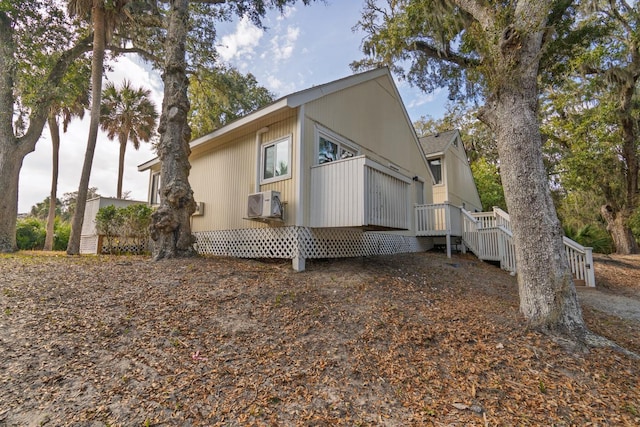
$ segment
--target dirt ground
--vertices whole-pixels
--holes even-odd
[[[143,257],[72,257],[34,253],[19,253],[0,258],[0,426],[429,426],[635,426],[640,424],[640,362],[608,349],[595,349],[587,354],[569,354],[545,336],[527,329],[518,310],[516,278],[467,254],[448,259],[438,252],[340,260],[307,261],[307,272],[293,273],[289,262],[206,258],[152,262]],[[640,354],[640,319],[633,310],[640,304],[640,257],[597,257],[596,266],[597,289],[577,289],[589,328]]]

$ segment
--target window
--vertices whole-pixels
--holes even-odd
[[[344,139],[333,133],[327,130],[321,130],[316,127],[318,138],[317,136],[318,144],[318,164],[321,164],[343,159],[354,157],[358,154],[358,150],[347,143]]]
[[[151,181],[150,204],[155,205],[160,204],[160,172],[152,173]]]
[[[444,183],[442,181],[442,163],[440,158],[439,158],[437,159],[428,160],[428,163],[434,179],[436,185]]]
[[[263,145],[262,150],[261,179],[262,183],[277,181],[283,179],[289,178],[291,175],[290,164],[291,138],[286,136],[286,138],[270,142]]]

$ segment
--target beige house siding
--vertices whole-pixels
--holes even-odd
[[[457,206],[462,206],[463,202],[466,209],[470,211],[482,211],[481,203],[470,168],[460,141],[458,141],[458,146],[451,145],[446,154],[446,164],[447,185],[449,189],[449,202]]]
[[[305,105],[304,139],[306,143],[304,151],[304,160],[306,164],[304,182],[305,206],[309,206],[310,178],[310,166],[317,163],[317,152],[316,130],[320,127],[332,131],[358,147],[360,155],[365,155],[386,167],[392,164],[399,167],[399,173],[411,178],[418,176],[425,180],[424,191],[424,201],[431,200],[431,179],[410,123],[408,123],[403,106],[398,101],[397,92],[387,76],[383,76],[374,80],[342,90],[311,102]],[[414,182],[410,191],[412,203],[416,203],[416,190]],[[304,219],[304,225],[310,224],[310,215],[307,209]]]
[[[449,198],[447,192],[447,188],[445,184],[442,184],[438,185],[434,185],[433,188],[433,197],[432,202],[436,204],[441,203],[447,202]]]
[[[215,148],[202,152],[194,153],[190,159],[192,167],[189,179],[196,201],[205,201],[204,216],[193,216],[192,228],[195,233],[199,231],[266,227],[262,222],[246,220],[247,198],[249,194],[256,192],[256,177],[258,162],[256,148],[256,133],[260,126],[248,133],[237,135]],[[291,178],[259,186],[258,191],[275,190],[281,192],[281,199],[287,206],[295,200],[294,181],[295,158],[297,144],[295,109],[270,118],[268,131],[260,135],[261,145],[287,136],[291,136]],[[293,211],[285,208],[286,216],[285,225],[292,225],[296,219]]]

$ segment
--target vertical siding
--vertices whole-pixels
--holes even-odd
[[[393,86],[387,77],[383,77],[335,93],[309,103],[305,107],[305,162],[308,168],[316,163],[317,150],[314,135],[315,125],[319,124],[348,139],[360,147],[360,153],[365,155],[385,166],[393,163],[401,168],[400,172],[408,177],[419,176],[425,179],[425,201],[433,198],[430,176],[421,151],[415,140],[415,135],[411,124],[407,122],[401,103],[397,100]],[[310,180],[307,174],[306,187],[303,191],[306,199],[304,203],[309,203]],[[414,191],[410,191],[410,203],[416,203],[415,183],[411,185]],[[310,214],[305,216],[305,224],[310,222]]]
[[[411,228],[410,223],[411,218],[409,212],[409,186],[402,181],[396,178],[372,168],[365,168],[365,186],[366,212],[365,224],[396,228],[401,229],[407,229]]]
[[[310,227],[337,227],[362,226],[364,219],[364,199],[363,195],[364,185],[364,178],[363,169],[365,160],[364,156],[351,159],[314,166],[311,171],[311,189],[312,193],[310,215]]]
[[[445,156],[447,179],[447,184],[449,196],[449,201],[456,206],[460,206],[464,203],[467,210],[474,211],[473,209],[482,210],[481,202],[479,198],[473,177],[463,149],[459,142],[459,147],[451,146],[447,151]]]
[[[341,160],[315,166],[311,169],[311,227],[347,227],[376,226],[403,229],[409,229],[411,225],[409,184],[383,171],[384,167],[373,163],[364,156]]]
[[[96,198],[91,200],[87,201],[86,205],[81,233],[81,236],[97,235],[95,224],[95,219],[97,214],[100,207],[101,198]]]
[[[433,194],[432,203],[439,204],[439,203],[443,203],[448,200],[447,189],[446,185],[441,185],[437,186],[433,186]]]
[[[190,181],[196,201],[205,203],[204,215],[193,217],[192,227],[194,232],[200,231],[266,227],[270,226],[259,222],[246,220],[247,196],[255,192],[256,172],[258,164],[256,157],[256,131],[263,126],[269,126],[269,131],[261,135],[261,143],[269,142],[290,135],[292,139],[291,168],[297,168],[294,163],[297,147],[297,136],[295,132],[295,110],[285,113],[281,113],[258,125],[244,133],[231,139],[222,145],[206,152],[192,155]],[[294,205],[295,195],[293,178],[295,174],[292,169],[291,178],[261,186],[259,191],[274,190],[281,192],[281,200],[285,202],[286,225],[294,224],[296,214],[286,207]]]

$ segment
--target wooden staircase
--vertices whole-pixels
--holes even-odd
[[[471,213],[460,207],[454,206],[448,203],[441,204],[421,205],[415,206],[416,228],[416,234],[420,236],[445,237],[447,249],[447,256],[451,257],[452,238],[461,237],[464,252],[467,248],[482,260],[499,262],[501,268],[514,274],[517,272],[515,253],[515,247],[508,213],[498,208],[494,208],[492,212]],[[564,236],[564,246],[571,270],[576,280],[584,282],[586,286],[595,287],[595,281],[592,248],[583,246]]]

